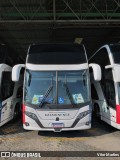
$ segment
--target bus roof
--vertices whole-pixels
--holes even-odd
[[[86,57],[86,53],[83,45],[76,44],[72,43],[68,44],[45,44],[35,45],[31,45],[28,50],[28,58],[27,63],[38,64],[77,64],[86,63],[87,61]]]

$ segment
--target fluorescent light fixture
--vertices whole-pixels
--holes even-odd
[[[81,43],[83,40],[83,38],[81,38],[77,37],[77,39],[76,37],[74,43],[81,44]]]

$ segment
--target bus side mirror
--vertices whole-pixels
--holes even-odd
[[[17,64],[19,65],[15,65],[12,69],[12,81],[17,81],[15,82],[19,81],[20,74],[21,68],[25,67],[25,65],[23,64]]]
[[[89,68],[90,66],[93,70],[93,74],[95,82],[96,81],[100,81],[101,79],[101,67],[97,64],[91,63],[90,65],[89,63]]]

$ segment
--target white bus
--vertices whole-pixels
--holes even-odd
[[[12,67],[11,67],[7,65],[2,63],[1,65],[0,63],[0,127],[9,121],[13,119],[16,119],[20,112],[20,108],[22,101],[22,97],[21,93],[22,95],[21,88],[21,83],[20,81],[16,83],[15,84],[12,80]]]
[[[42,44],[38,45],[32,45],[29,47],[26,62],[26,64],[19,64],[13,67],[12,73],[12,77],[13,81],[19,81],[19,73],[22,67],[25,67],[24,84],[23,91],[24,89],[23,104],[23,125],[24,129],[31,130],[35,130],[52,131],[57,132],[71,130],[78,130],[89,129],[91,126],[91,102],[89,74],[89,68],[85,49],[83,45],[73,44]],[[99,65],[95,64],[90,64],[91,69],[93,67],[95,80],[101,80],[101,71]]]
[[[96,82],[91,76],[91,82],[93,105],[93,110],[96,116],[100,117],[99,118],[115,128],[120,129],[120,44],[108,44],[110,45],[105,45],[103,46],[90,58],[89,63],[97,63],[101,66],[102,74],[102,78],[100,82]]]

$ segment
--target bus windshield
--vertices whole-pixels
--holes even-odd
[[[119,64],[120,64],[120,44],[118,45],[110,45],[110,50],[111,50],[114,62],[114,63]]]
[[[26,70],[25,75],[24,103],[34,105],[45,108],[47,105],[61,105],[59,106],[65,105],[69,107],[70,105],[74,107],[82,103],[82,104],[86,103],[90,101],[89,88],[89,77],[88,70],[84,69],[86,70],[74,71],[34,71]]]

